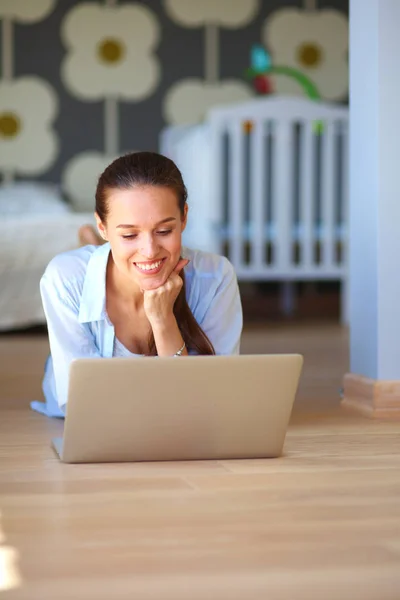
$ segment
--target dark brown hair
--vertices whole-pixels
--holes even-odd
[[[187,197],[187,191],[183,181],[181,173],[173,161],[162,155],[151,152],[138,152],[125,155],[113,161],[100,176],[96,191],[96,211],[102,222],[106,224],[109,207],[108,200],[109,192],[113,189],[128,189],[138,186],[151,186],[166,187],[174,191],[176,195],[180,212],[183,218]],[[186,298],[185,276],[183,270],[179,273],[183,281],[183,285],[174,305],[174,312],[180,331],[188,349],[203,355],[213,355],[215,351],[212,344],[195,319],[188,305]],[[156,350],[153,333],[149,340],[150,354],[156,355]]]

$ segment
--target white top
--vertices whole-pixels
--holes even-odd
[[[136,354],[129,351],[119,340],[115,335],[114,340],[113,357],[132,357],[139,358],[144,356],[141,354]]]

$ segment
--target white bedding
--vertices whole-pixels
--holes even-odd
[[[44,193],[36,198],[24,188],[19,195],[7,189],[8,209],[5,205],[5,188],[0,190],[0,330],[16,329],[45,323],[39,288],[40,279],[47,265],[56,254],[78,247],[78,228],[85,223],[95,224],[93,213],[75,213],[58,198],[45,198]]]
[[[94,223],[93,213],[66,213],[57,215],[34,215],[0,218],[0,330],[19,328],[45,323],[39,289],[40,279],[49,261],[57,254],[78,247],[78,228],[85,223]]]

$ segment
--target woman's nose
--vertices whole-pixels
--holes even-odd
[[[150,259],[154,258],[158,253],[159,249],[157,242],[153,236],[148,236],[144,241],[141,250],[142,255],[143,253],[143,257]]]

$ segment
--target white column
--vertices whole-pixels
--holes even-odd
[[[350,0],[350,253],[350,369],[352,373],[379,380],[400,380],[400,108],[400,72],[399,68],[400,44],[400,0]]]

